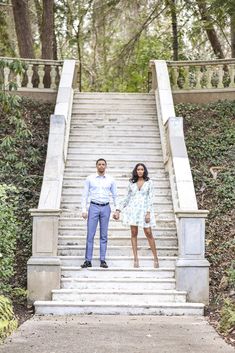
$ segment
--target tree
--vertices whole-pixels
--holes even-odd
[[[179,47],[178,42],[178,37],[177,18],[177,13],[176,4],[176,0],[166,0],[166,4],[169,6],[170,10],[171,17],[172,23],[172,40],[173,56],[173,60],[176,61],[177,61],[179,57],[178,52]]]
[[[42,59],[55,59],[55,55],[54,28],[54,0],[43,0],[42,25],[41,23],[41,41],[42,49],[41,53]]]
[[[33,38],[31,29],[29,13],[28,6],[28,0],[12,0],[12,3],[14,18],[16,32],[18,43],[20,57],[25,58],[34,58]]]
[[[203,24],[203,28],[204,27],[212,47],[215,54],[219,59],[223,59],[225,57],[218,37],[214,27],[213,22],[206,5],[206,1],[204,0],[196,0]]]

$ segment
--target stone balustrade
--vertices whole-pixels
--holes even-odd
[[[168,73],[169,71],[171,85],[173,92],[180,90],[222,90],[220,89],[234,90],[235,86],[235,59],[228,59],[224,60],[205,61],[168,61],[167,63]]]
[[[205,219],[209,211],[198,209],[191,171],[186,148],[183,129],[183,118],[175,116],[175,112],[170,80],[167,63],[162,60],[150,61],[150,66],[152,70],[152,81],[151,92],[155,93],[158,120],[165,167],[169,175],[170,184],[172,193],[174,212],[176,221],[179,249],[176,264],[176,290],[186,290],[188,294],[188,300],[191,302],[202,302],[207,304],[209,300],[209,264],[205,257]]]
[[[53,60],[31,59],[0,57],[0,61],[8,62],[9,64],[19,59],[24,68],[22,74],[14,74],[11,69],[7,66],[0,69],[0,74],[2,78],[5,87],[8,89],[8,85],[10,81],[14,81],[17,85],[18,91],[27,90],[42,90],[57,91],[60,80],[61,72],[63,64],[63,61]]]

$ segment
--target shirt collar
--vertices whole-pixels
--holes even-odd
[[[106,174],[102,175],[99,175],[97,172],[96,174],[96,178],[99,177],[105,177],[106,179]]]

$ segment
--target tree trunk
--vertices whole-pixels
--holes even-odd
[[[54,0],[43,0],[43,4],[42,23],[42,29],[41,34],[42,48],[41,55],[42,59],[53,59],[54,57]]]
[[[167,3],[169,4],[170,8],[172,23],[172,34],[173,36],[172,40],[173,56],[173,60],[176,61],[178,60],[178,36],[177,19],[176,4],[176,0],[168,0]]]
[[[34,58],[33,40],[30,22],[29,16],[28,5],[28,0],[23,1],[21,0],[12,0],[12,4],[14,17],[15,26],[17,37],[20,57],[25,58]]]
[[[37,16],[37,22],[40,35],[41,38],[42,26],[42,7],[40,1],[41,0],[34,0],[35,7]]]
[[[231,16],[231,22],[230,26],[231,32],[231,54],[232,58],[235,58],[235,14],[234,12]]]
[[[223,59],[225,57],[221,46],[220,42],[213,25],[212,20],[207,9],[205,0],[196,0],[197,3],[201,17],[201,18],[204,23],[203,25],[207,34],[209,40],[211,44],[213,50],[215,54],[219,59]]]
[[[51,60],[55,59],[56,55],[55,51],[56,49],[55,43],[54,22],[54,0],[43,0],[42,24],[41,29],[41,47],[42,45],[41,54],[42,59],[46,59]],[[50,66],[46,66],[45,70],[44,83],[45,87],[49,88],[51,83],[50,73],[51,69]]]

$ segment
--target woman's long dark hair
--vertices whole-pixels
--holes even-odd
[[[132,178],[131,176],[130,180],[132,183],[136,183],[138,180],[137,168],[140,166],[142,166],[144,169],[143,179],[146,181],[150,180],[149,179],[148,175],[148,171],[146,167],[143,163],[137,163],[132,172]]]

